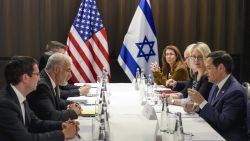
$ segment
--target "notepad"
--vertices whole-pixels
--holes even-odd
[[[97,97],[92,97],[81,96],[77,97],[69,97],[67,100],[79,103],[79,104],[88,105],[96,105],[97,103]]]
[[[96,115],[97,110],[98,106],[96,105],[90,105],[86,106],[86,105],[82,107],[83,111],[82,109],[80,116],[88,117],[92,117]]]

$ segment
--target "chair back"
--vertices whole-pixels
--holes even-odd
[[[248,137],[250,141],[250,100],[248,100],[247,103],[247,123],[248,133]]]
[[[246,86],[247,94],[247,98],[249,101],[250,97],[250,84],[247,82],[245,82],[242,84],[245,88]]]

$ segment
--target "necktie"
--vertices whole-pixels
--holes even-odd
[[[28,110],[29,110],[28,107],[28,102],[26,100],[22,103],[24,104],[25,114],[25,126],[28,127],[30,122],[30,118],[29,115],[30,117]]]
[[[24,102],[25,102],[24,100],[21,104],[21,109],[23,120],[24,126],[25,124],[25,107]]]
[[[59,86],[56,86],[55,90],[56,94],[56,97],[59,97],[60,99],[60,90]]]
[[[198,82],[197,81],[193,81],[192,85],[192,89],[197,89],[198,85]]]
[[[210,103],[214,104],[215,99],[216,99],[219,88],[217,85],[216,86],[213,92],[212,102]]]

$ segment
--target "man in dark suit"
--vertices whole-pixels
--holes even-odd
[[[81,108],[80,105],[71,102],[60,98],[58,88],[59,85],[65,85],[70,78],[71,76],[71,58],[67,55],[59,53],[55,53],[50,57],[46,66],[44,70],[42,70],[41,74],[41,78],[39,82],[38,83],[37,89],[31,93],[28,97],[28,101],[32,109],[37,116],[42,119],[61,121],[66,121],[69,119],[76,119],[81,112]]]
[[[12,59],[6,66],[4,71],[7,84],[6,88],[1,91],[0,102],[0,140],[3,141],[63,141],[70,138],[74,137],[76,133],[78,126],[75,122],[65,122],[65,123],[54,121],[47,121],[41,120],[31,111],[27,102],[26,101],[26,96],[32,91],[36,89],[38,80],[40,79],[38,66],[36,60],[30,57],[23,56],[19,56]]]
[[[233,63],[232,58],[229,54],[224,51],[216,51],[209,54],[206,60],[206,66],[207,74],[209,82],[214,83],[214,84],[210,92],[208,101],[205,100],[200,93],[192,89],[188,89],[188,94],[192,97],[193,101],[198,104],[200,109],[198,113],[204,119],[219,133],[228,141],[247,141],[247,133],[246,110],[246,89],[231,75],[233,68]],[[184,109],[187,111],[189,109]]]
[[[46,51],[41,57],[39,63],[39,70],[42,71],[45,67],[47,63],[48,59],[52,54],[56,53],[60,53],[65,54],[66,50],[66,46],[63,44],[57,41],[49,41],[46,46]],[[90,85],[85,85],[81,87],[80,86],[76,86],[72,84],[68,84],[64,86],[60,86],[61,93],[60,96],[61,98],[66,99],[69,97],[73,97],[83,95],[87,95],[90,89]]]

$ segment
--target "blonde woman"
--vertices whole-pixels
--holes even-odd
[[[207,44],[206,44],[202,42],[199,42],[192,48],[191,53],[191,64],[194,72],[195,72],[193,76],[191,78],[186,84],[185,88],[180,92],[176,94],[169,96],[168,101],[169,102],[172,104],[179,105],[184,105],[187,101],[189,99],[185,99],[188,97],[187,89],[189,88],[192,88],[198,91],[203,94],[203,96],[207,101],[209,92],[212,86],[212,83],[208,82],[207,74],[206,73],[205,60],[207,55],[211,52],[210,49]],[[178,88],[180,83],[177,82],[173,89],[175,89],[174,90]]]

